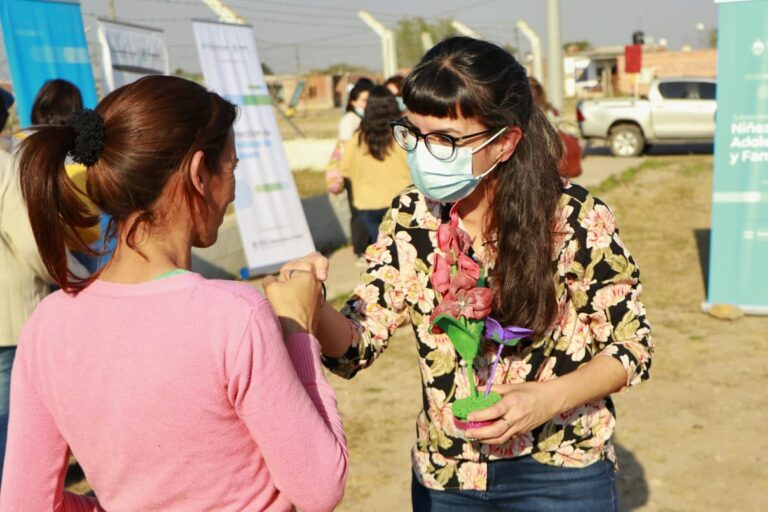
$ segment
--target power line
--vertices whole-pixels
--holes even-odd
[[[330,15],[318,13],[304,13],[296,10],[282,11],[271,9],[265,9],[255,6],[251,3],[247,5],[235,3],[229,3],[231,7],[239,11],[266,12],[281,15],[290,15],[306,17],[345,20],[352,20],[356,19],[356,13],[354,8],[327,6],[321,6],[309,4],[280,2],[274,1],[260,1],[256,3],[280,7],[297,7],[304,10],[309,9],[321,10],[325,12],[330,11],[335,11],[340,14],[334,15]],[[193,0],[139,0],[139,1],[152,3],[202,6],[199,1]],[[380,11],[373,12],[381,17],[397,18],[402,16],[399,14]],[[347,17],[343,16],[342,13],[347,13]]]
[[[451,14],[462,11],[472,8],[496,2],[497,0],[484,0],[462,6],[456,8],[444,10],[435,13],[434,15],[444,15]]]
[[[284,11],[272,9],[265,9],[250,7],[240,7],[237,12],[243,12],[273,14],[283,16],[318,19],[326,19],[349,22],[359,22],[358,17],[353,12],[346,16],[329,14],[313,13],[293,11]]]
[[[289,47],[299,45],[304,45],[312,43],[321,42],[330,40],[341,39],[348,37],[357,36],[363,34],[370,34],[368,28],[346,33],[320,37],[303,40],[294,42],[286,43],[282,43],[271,48],[285,47]]]
[[[312,9],[325,11],[352,12],[352,16],[356,16],[356,10],[353,8],[301,3],[263,0],[259,0],[255,3],[285,7],[296,7],[304,9]],[[400,17],[402,14],[380,11],[375,11],[367,10],[371,13],[381,17]],[[242,4],[238,4],[229,4],[233,7],[244,9],[253,9],[252,4],[247,6]],[[153,1],[151,0],[143,0],[146,1]]]
[[[353,25],[329,24],[325,23],[319,24],[308,21],[290,20],[271,18],[254,18],[249,16],[245,19],[251,24],[256,25],[266,23],[291,25],[310,26],[320,28],[351,28]],[[150,21],[177,22],[189,22],[193,20],[190,18],[182,18],[176,17],[160,18],[156,17],[152,18],[131,17],[121,18],[127,21],[149,22]]]

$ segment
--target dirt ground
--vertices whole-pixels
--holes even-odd
[[[768,511],[768,415],[764,393],[768,386],[768,318],[749,317],[734,321],[717,320],[701,313],[700,304],[704,301],[711,198],[711,156],[655,156],[638,170],[628,172],[594,191],[614,209],[622,237],[640,266],[645,289],[644,297],[657,348],[649,381],[616,397],[618,424],[615,439],[621,467],[618,482],[622,511]],[[392,341],[389,350],[378,362],[349,382],[331,375],[330,382],[336,388],[349,442],[351,462],[347,492],[339,511],[396,512],[410,510],[410,448],[415,440],[415,419],[420,405],[418,369],[414,341],[409,329],[403,329]],[[79,493],[89,489],[80,472],[68,475],[69,488]]]
[[[615,439],[621,467],[618,482],[622,510],[657,511],[768,511],[768,438],[765,390],[768,385],[768,318],[749,317],[734,321],[718,320],[701,313],[700,304],[705,300],[705,282],[710,216],[712,156],[655,157],[598,193],[615,211],[622,237],[638,262],[645,288],[644,297],[657,346],[650,381],[617,396],[618,425]],[[415,345],[411,332],[403,328],[381,359],[350,382],[331,376],[331,384],[336,388],[352,455],[348,490],[339,511],[409,511],[410,475],[409,449],[415,440],[415,418],[420,404]]]

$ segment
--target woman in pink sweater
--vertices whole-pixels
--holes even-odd
[[[63,289],[42,301],[22,333],[12,377],[10,428],[0,502],[1,511],[94,510],[125,511],[275,510],[331,511],[341,498],[347,473],[347,453],[334,395],[319,366],[319,346],[312,334],[321,293],[312,271],[265,280],[266,294],[275,298],[272,305],[247,284],[208,280],[190,272],[191,248],[213,245],[227,207],[234,199],[236,155],[233,127],[237,111],[232,104],[194,83],[174,77],[151,76],[114,91],[93,110],[74,115],[65,126],[40,127],[22,144],[21,182],[36,240],[49,273]],[[87,251],[74,228],[94,225],[63,168],[67,154],[87,166],[88,197],[111,218],[117,246],[108,265],[89,279],[78,279],[67,272],[64,245]],[[70,494],[62,489],[70,452],[77,458],[98,499]]]

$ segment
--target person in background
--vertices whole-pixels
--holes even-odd
[[[12,148],[12,137],[3,135],[2,133],[7,125],[8,120],[10,116],[10,110],[15,100],[14,99],[13,95],[4,89],[0,88],[0,151],[10,152]]]
[[[546,92],[543,86],[536,78],[529,76],[528,79],[531,91],[532,98],[535,105],[545,115],[552,125],[556,128],[561,119],[561,114],[555,107],[548,102]]]
[[[38,253],[21,194],[13,158],[8,151],[0,149],[0,463],[4,458],[7,434],[11,370],[15,355],[19,332],[36,305],[48,293],[48,275]],[[13,96],[0,88],[2,99],[0,111],[0,132],[4,128],[9,115],[8,110],[13,103]]]
[[[398,106],[401,112],[405,112],[405,105],[403,101],[401,92],[404,80],[404,76],[397,74],[399,75],[394,75],[386,80],[383,85],[395,96]]]
[[[37,305],[48,293],[53,283],[38,252],[20,187],[17,163],[8,151],[0,150],[0,482],[2,477],[2,462],[4,458],[6,445],[11,371],[21,330]],[[80,276],[87,276],[87,271],[68,254],[69,270]],[[9,102],[5,97],[0,111],[0,132],[8,117],[7,109],[13,102],[12,95]]]
[[[546,92],[541,83],[536,78],[528,76],[529,83],[534,104],[543,112],[552,125],[557,131],[563,146],[563,155],[558,164],[558,171],[561,176],[569,179],[579,177],[582,173],[581,159],[582,153],[582,149],[578,137],[570,133],[567,133],[560,128],[563,121],[561,114],[555,107],[548,102]]]
[[[345,144],[340,168],[343,177],[350,180],[354,191],[354,205],[367,228],[369,236],[368,242],[373,243],[377,237],[379,226],[393,199],[405,188],[411,184],[409,171],[404,152],[396,146],[390,125],[400,117],[400,111],[393,96],[385,86],[375,86],[369,93],[366,111],[356,135]]]
[[[63,79],[54,79],[46,81],[37,94],[33,102],[31,114],[31,121],[33,125],[63,125],[72,113],[83,109],[83,104],[81,92],[75,84]]]
[[[355,84],[349,93],[347,104],[345,108],[345,112],[339,123],[338,132],[338,140],[343,144],[352,137],[359,127],[360,123],[365,112],[370,91],[374,87],[374,83],[368,78],[361,78]]]
[[[214,245],[227,207],[234,199],[237,158],[233,127],[237,107],[196,83],[177,77],[152,75],[113,91],[92,110],[81,110],[62,125],[38,125],[20,147],[21,190],[29,209],[30,223],[46,269],[61,288],[39,305],[22,331],[12,375],[9,434],[0,499],[0,511],[99,510],[218,510],[331,511],[342,497],[349,461],[334,394],[320,367],[318,343],[313,336],[317,309],[323,301],[320,282],[308,271],[290,272],[279,281],[269,276],[263,283],[272,305],[247,283],[209,280],[189,271],[192,248]],[[85,245],[73,235],[73,227],[88,227],[98,221],[81,202],[64,167],[67,154],[86,167],[89,198],[112,219],[107,234],[118,241],[110,262],[86,279],[70,275],[62,256],[66,244]],[[97,498],[78,496],[63,490],[69,453],[75,456]]]
[[[358,80],[349,92],[345,113],[339,122],[337,143],[331,158],[331,163],[325,177],[330,193],[339,194],[346,189],[350,212],[350,231],[353,250],[357,258],[358,266],[365,266],[363,255],[367,247],[369,238],[368,231],[355,206],[353,184],[349,179],[342,176],[338,168],[342,157],[345,143],[352,138],[359,127],[362,118],[365,112],[368,96],[374,84],[370,79],[363,77]]]

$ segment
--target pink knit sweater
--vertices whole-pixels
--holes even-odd
[[[349,461],[334,394],[320,367],[318,341],[307,335],[294,335],[284,342],[280,328],[268,302],[252,288],[244,284],[208,280],[191,273],[131,286],[98,281],[74,298],[58,291],[42,302],[23,330],[13,371],[8,446],[0,498],[0,510],[9,512],[63,510],[155,511],[252,510],[286,511],[296,506],[307,512],[331,510],[342,497]],[[63,485],[70,449],[83,469],[99,501],[63,492]]]

